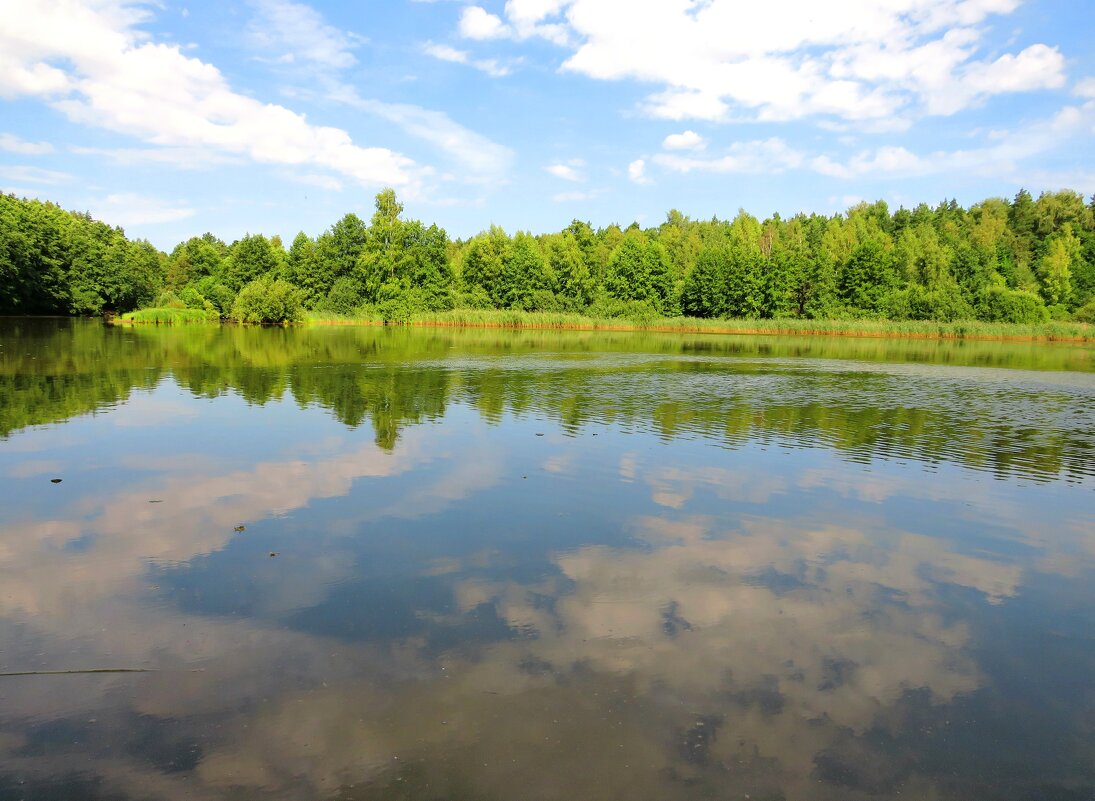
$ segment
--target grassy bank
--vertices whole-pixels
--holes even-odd
[[[477,327],[586,330],[779,335],[824,335],[856,337],[1090,342],[1095,341],[1095,326],[1081,323],[1051,322],[1036,324],[991,323],[978,321],[937,322],[927,321],[756,319],[704,319],[683,317],[654,319],[638,321],[619,318],[591,318],[579,314],[463,309],[451,311],[415,314],[409,322],[413,325],[447,327]],[[383,320],[377,313],[354,316],[332,315],[315,312],[306,315],[305,325],[383,325]]]
[[[124,314],[111,320],[112,323],[124,325],[131,324],[137,325],[142,324],[162,325],[181,324],[208,324],[221,322],[218,312],[200,309],[180,308],[147,308]]]
[[[706,319],[683,317],[637,320],[622,318],[596,318],[573,313],[529,312],[514,310],[459,309],[445,312],[424,312],[415,314],[405,323],[418,326],[541,329],[588,331],[629,331],[761,335],[817,335],[876,338],[947,339],[1081,342],[1095,342],[1095,325],[1071,322],[1050,322],[1034,324],[993,323],[977,321],[936,322],[930,321],[760,319]],[[221,320],[215,312],[194,309],[150,308],[128,313],[112,320],[116,324],[151,324],[155,325],[216,323]],[[306,326],[380,326],[386,324],[382,315],[374,311],[366,311],[356,315],[342,315],[324,312],[306,312],[302,324]]]

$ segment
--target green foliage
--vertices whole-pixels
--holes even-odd
[[[1080,260],[1080,244],[1078,239],[1073,235],[1070,224],[1066,223],[1061,233],[1049,237],[1046,243],[1046,251],[1038,264],[1038,276],[1041,281],[1042,294],[1049,306],[1066,304],[1072,296],[1072,277],[1071,266],[1074,260]]]
[[[179,299],[184,303],[186,308],[193,309],[206,309],[206,299],[192,286],[187,286],[179,293]]]
[[[1076,322],[1088,324],[1095,324],[1095,299],[1093,299],[1078,309],[1073,314],[1072,319]]]
[[[977,299],[977,315],[978,319],[990,322],[1031,324],[1044,322],[1049,319],[1049,314],[1041,299],[1032,293],[1021,290],[1014,290],[998,285],[984,287]]]
[[[519,231],[503,254],[502,263],[495,290],[495,295],[498,305],[507,308],[526,310],[535,310],[534,297],[549,293],[550,282],[546,271],[546,262],[538,244],[531,234]]]
[[[727,309],[727,291],[729,267],[732,256],[730,249],[725,247],[709,247],[701,250],[692,269],[685,280],[681,295],[681,304],[684,314],[694,317],[708,318],[725,316]]]
[[[320,236],[316,243],[314,255],[306,284],[312,297],[317,299],[326,296],[337,279],[352,274],[365,248],[368,235],[367,225],[356,215],[351,213],[346,215]]]
[[[361,307],[363,300],[359,284],[351,278],[345,276],[336,280],[321,306],[322,310],[344,315],[352,315]]]
[[[284,263],[284,254],[280,247],[280,242],[277,246],[261,234],[244,236],[231,246],[230,255],[225,264],[224,283],[234,291],[238,291],[245,285],[261,277],[271,275],[280,269]]]
[[[665,247],[655,240],[649,239],[641,230],[633,229],[627,232],[622,241],[610,256],[605,273],[604,286],[611,296],[622,301],[638,301],[649,305],[660,313],[666,306],[673,288],[669,255]]]
[[[569,229],[561,233],[545,237],[544,243],[547,262],[547,273],[553,280],[557,300],[561,307],[571,311],[577,311],[586,307],[591,303],[596,292],[596,282],[589,268],[587,259],[576,235]]]
[[[891,294],[884,304],[884,309],[888,318],[894,320],[932,320],[948,322],[959,320],[970,320],[976,318],[974,308],[966,301],[956,286],[943,287],[932,289],[915,283]]]
[[[872,239],[856,246],[852,251],[840,275],[840,295],[842,300],[854,309],[870,312],[880,312],[884,300],[889,294],[895,282],[891,255],[878,240]]]
[[[480,286],[474,286],[463,292],[456,292],[453,298],[453,307],[458,308],[475,310],[488,309],[493,308],[492,300],[486,290]]]
[[[504,288],[502,284],[503,261],[509,249],[509,238],[501,228],[493,225],[490,230],[475,237],[471,241],[464,256],[461,276],[463,284],[469,291],[478,288],[490,298],[491,305],[498,307],[504,306]]]
[[[786,220],[775,214],[763,221],[740,210],[732,220],[694,220],[673,209],[657,228],[611,225],[598,229],[577,219],[557,234],[510,236],[496,226],[468,240],[450,240],[443,228],[406,218],[393,190],[383,190],[368,222],[348,213],[316,239],[299,232],[287,253],[276,236],[248,235],[229,246],[209,233],[185,240],[165,256],[147,242],[127,240],[121,230],[46,203],[0,195],[0,314],[95,314],[150,305],[164,289],[174,292],[155,306],[214,310],[221,315],[279,319],[299,317],[291,302],[287,311],[266,306],[253,288],[240,304],[237,292],[257,280],[277,298],[294,297],[308,309],[347,317],[374,311],[393,322],[452,309],[526,311],[552,315],[591,314],[608,319],[642,320],[687,314],[695,318],[857,320],[1015,321],[1064,320],[1086,308],[1095,296],[1095,208],[1074,192],[1020,193],[1011,201],[994,197],[965,210],[953,200],[891,212],[884,202],[856,204],[843,215],[800,214]]]
[[[234,301],[231,312],[232,319],[246,323],[288,323],[303,320],[302,292],[287,282],[266,277],[261,277],[249,283],[242,288]]]
[[[154,324],[158,325],[173,324],[220,323],[220,316],[215,310],[169,307],[167,308],[147,308],[127,313],[121,316],[120,320],[121,324]]]
[[[201,279],[195,284],[195,288],[200,294],[222,317],[226,317],[230,314],[232,305],[235,299],[235,293],[221,282],[220,284],[215,276],[211,275]]]

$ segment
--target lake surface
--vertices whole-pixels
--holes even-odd
[[[0,799],[788,799],[1024,799],[1090,801],[1095,793],[1095,356],[1092,346],[434,329],[110,329],[92,321],[0,320],[0,673],[0,696]],[[125,668],[128,673],[41,673]]]

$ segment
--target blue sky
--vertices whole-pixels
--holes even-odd
[[[393,185],[411,216],[440,223],[454,236],[469,236],[495,222],[509,230],[556,231],[577,216],[599,226],[613,222],[657,224],[671,207],[697,218],[731,217],[742,207],[755,214],[840,211],[860,199],[885,199],[894,207],[955,197],[964,204],[1029,188],[1095,191],[1095,19],[1090,0],[767,0],[548,0],[316,3],[265,1],[150,3],[115,0],[0,0],[0,189],[90,212],[164,248],[207,229],[230,242],[246,232],[318,234],[349,210],[368,217],[378,188]]]

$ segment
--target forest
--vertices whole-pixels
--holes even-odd
[[[406,322],[419,313],[461,309],[509,309],[643,320],[661,317],[917,320],[1037,323],[1051,320],[1095,322],[1095,201],[1072,191],[1043,192],[1037,199],[1023,189],[1010,200],[993,197],[964,209],[954,200],[891,212],[885,202],[861,203],[838,215],[801,214],[785,219],[776,213],[762,221],[741,209],[732,219],[694,220],[673,209],[657,227],[611,225],[597,229],[578,219],[555,234],[508,233],[495,225],[469,239],[451,239],[443,228],[406,218],[393,189],[378,193],[369,221],[350,212],[316,237],[300,232],[287,247],[279,237],[251,233],[229,244],[210,233],[192,237],[165,254],[145,240],[129,240],[122,229],[47,202],[0,194],[0,315],[95,315],[143,308],[189,310],[196,319],[291,323],[307,315],[351,317],[370,313],[391,322]]]

